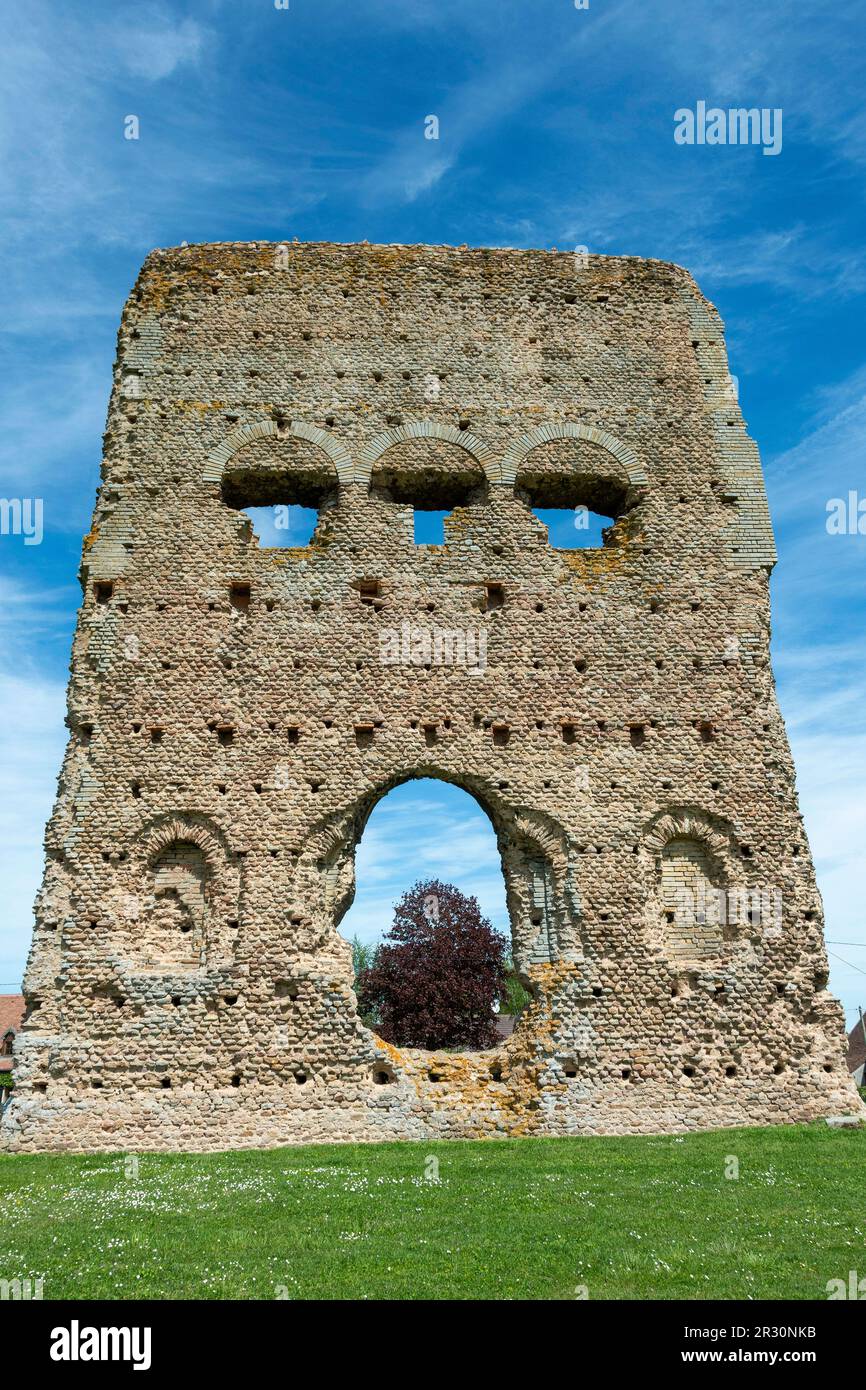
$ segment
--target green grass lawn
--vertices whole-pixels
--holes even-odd
[[[573,1299],[585,1285],[590,1299],[826,1298],[826,1282],[856,1268],[866,1277],[866,1130],[833,1131],[822,1124],[667,1137],[318,1146],[204,1155],[140,1156],[136,1164],[121,1156],[0,1156],[0,1278],[44,1278],[44,1299],[106,1298]],[[428,1180],[431,1156],[438,1161],[439,1182]],[[739,1162],[739,1178],[727,1178],[731,1155]]]

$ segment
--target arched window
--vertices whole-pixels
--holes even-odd
[[[221,487],[223,502],[242,513],[250,520],[253,534],[262,548],[307,546],[314,535],[320,515],[336,503],[338,476],[334,463],[316,443],[292,435],[273,434],[255,440],[236,451],[227,463],[222,474]]]
[[[603,449],[587,440],[566,437],[535,446],[518,465],[515,483],[516,492],[547,527],[551,546],[558,549],[597,548],[616,539],[615,526],[622,523],[637,499],[625,469]]]
[[[434,437],[423,437],[399,442],[388,449],[376,460],[371,472],[371,489],[375,495],[387,501],[413,507],[414,540],[418,544],[442,544],[444,540],[444,519],[456,507],[485,501],[487,494],[487,479],[483,467],[470,453],[451,442]]]

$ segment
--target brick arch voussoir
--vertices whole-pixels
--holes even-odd
[[[279,427],[272,419],[247,423],[241,426],[212,450],[206,461],[203,477],[204,482],[221,482],[226,467],[232,457],[242,448],[258,439],[288,435],[312,443],[322,449],[334,466],[340,484],[344,485],[353,482],[354,468],[352,457],[344,446],[325,430],[301,421],[293,421]]]
[[[140,840],[141,856],[147,867],[152,867],[160,856],[178,842],[191,843],[200,849],[210,870],[215,872],[227,857],[227,848],[218,831],[197,820],[178,813],[167,818],[162,818],[146,828]]]
[[[645,833],[644,841],[647,848],[658,860],[669,843],[683,839],[697,841],[722,867],[729,867],[732,855],[733,832],[715,823],[709,816],[693,810],[681,810],[666,813],[659,817]]]
[[[424,420],[390,428],[374,438],[360,451],[355,471],[355,481],[369,488],[374,466],[387,451],[398,444],[418,439],[436,439],[452,444],[468,453],[483,469],[488,481],[495,483],[501,482],[500,467],[492,450],[485,442],[467,431],[432,421]]]
[[[648,477],[638,457],[629,446],[606,431],[596,427],[573,423],[543,424],[512,443],[501,460],[501,482],[514,486],[520,467],[533,450],[547,443],[571,439],[582,440],[596,445],[608,453],[625,471],[632,487],[643,490],[648,484]]]

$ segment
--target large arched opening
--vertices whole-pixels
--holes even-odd
[[[403,780],[377,797],[362,815],[355,857],[355,895],[339,924],[339,933],[352,947],[356,994],[363,1023],[384,1036],[388,1031],[379,1010],[364,990],[364,980],[382,977],[383,952],[404,952],[393,960],[391,969],[399,969],[398,960],[413,962],[419,978],[400,992],[403,1005],[417,991],[418,1014],[432,1015],[426,1026],[434,1033],[408,1033],[405,1015],[389,1039],[400,1045],[443,1047],[450,1051],[470,1051],[495,1046],[510,1036],[529,997],[513,963],[511,918],[499,839],[491,813],[478,796],[442,778],[423,775]],[[467,1042],[455,1016],[453,1037],[444,1039],[441,1030],[450,1008],[455,1012],[454,973],[446,974],[441,964],[443,948],[452,971],[461,976],[455,997],[462,999],[483,997],[489,943],[501,944],[506,977],[492,1004],[489,1029],[471,1033],[475,1042]],[[397,938],[409,931],[414,944],[393,945],[395,922]],[[420,931],[413,930],[421,903]],[[449,930],[458,920],[463,933]]]

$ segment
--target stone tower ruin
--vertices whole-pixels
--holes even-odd
[[[304,1141],[656,1132],[810,1119],[860,1108],[845,1066],[842,1012],[828,992],[821,908],[769,661],[769,577],[775,555],[760,465],[731,386],[720,318],[683,269],[660,262],[536,251],[407,246],[254,243],[195,246],[151,253],[123,313],[94,524],[85,540],[68,707],[69,741],[46,841],[46,869],[26,978],[27,1020],[16,1044],[16,1093],[1,1128],[8,1149],[213,1149]],[[354,893],[354,851],[375,802],[401,781],[440,777],[474,794],[494,824],[505,876],[516,964],[532,996],[512,1037],[492,1052],[432,1054],[385,1045],[358,1018],[349,949],[337,929]],[[315,506],[319,521],[308,546],[263,549],[243,508]],[[598,548],[556,550],[534,508],[587,508],[612,519]],[[414,509],[448,509],[443,545],[415,544]]]

